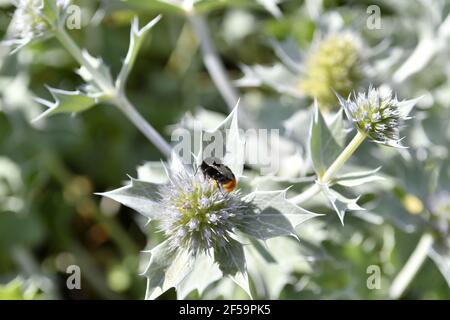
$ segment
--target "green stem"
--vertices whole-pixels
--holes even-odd
[[[158,148],[165,157],[170,158],[171,154],[171,147],[150,123],[145,120],[142,116],[130,102],[123,92],[117,90],[111,80],[102,75],[85,57],[83,53],[63,27],[55,27],[54,30],[56,37],[67,50],[81,66],[85,67],[92,77],[93,80],[97,85],[109,99],[109,101],[121,110],[128,118],[147,138],[151,142]]]
[[[233,110],[238,100],[238,95],[234,87],[232,86],[227,74],[224,66],[220,58],[214,45],[204,16],[191,11],[187,15],[194,31],[198,38],[201,47],[203,60],[210,76],[228,106],[229,110]]]
[[[415,276],[423,264],[433,244],[434,240],[432,235],[428,233],[424,233],[420,239],[416,247],[406,263],[402,269],[393,281],[389,291],[389,295],[392,299],[396,299],[400,298]]]
[[[329,182],[346,162],[356,150],[364,140],[367,136],[359,130],[355,136],[347,146],[338,157],[325,172],[322,177],[319,177],[319,182],[325,184]]]
[[[149,140],[155,145],[166,158],[170,158],[172,150],[171,147],[163,137],[158,133],[156,129],[147,122],[131,103],[126,96],[122,94],[113,100],[115,104],[128,118]]]
[[[323,184],[327,184],[333,179],[335,175],[342,167],[365,139],[366,135],[362,132],[358,131],[356,135],[336,159],[319,179],[319,183]],[[316,183],[298,195],[290,199],[294,203],[299,204],[308,200],[313,197],[320,192],[320,186]]]
[[[296,196],[290,199],[293,203],[298,204],[300,204],[308,200],[313,197],[317,194],[319,193],[320,189],[318,184],[314,183],[314,184],[304,191]]]

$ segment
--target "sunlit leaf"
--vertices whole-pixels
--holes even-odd
[[[334,190],[328,187],[327,185],[321,184],[320,187],[323,193],[326,197],[334,210],[337,214],[343,226],[344,224],[344,217],[346,212],[354,210],[357,211],[362,210],[366,210],[357,204],[359,197],[353,199],[347,198],[342,195]]]
[[[243,217],[239,224],[238,229],[245,233],[255,237],[255,238],[265,240],[273,237],[295,235],[295,227],[304,222],[318,215],[294,204],[286,199],[286,190],[281,191],[253,192],[243,199],[252,203],[249,213]]]
[[[314,109],[314,113],[311,124],[309,145],[310,147],[311,158],[313,163],[314,168],[319,177],[323,175],[328,167],[333,163],[341,151],[341,147],[337,142],[325,121],[319,109],[316,100]]]
[[[161,18],[161,14],[148,23],[143,27],[139,30],[139,21],[137,17],[132,21],[130,35],[130,40],[128,52],[124,61],[120,72],[118,76],[116,81],[116,85],[119,89],[123,90],[126,84],[127,79],[133,67],[143,41],[150,30],[154,26],[158,23]]]
[[[98,101],[98,99],[90,97],[85,93],[78,90],[74,91],[67,91],[49,87],[47,87],[54,100],[54,102],[40,98],[34,99],[39,103],[49,108],[32,121],[37,121],[47,116],[59,113],[75,113],[84,111],[94,106]]]

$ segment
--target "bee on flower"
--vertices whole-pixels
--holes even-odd
[[[134,209],[152,221],[155,221],[165,237],[164,241],[149,251],[151,257],[144,272],[148,279],[147,298],[154,298],[174,286],[178,291],[197,284],[186,284],[192,273],[204,273],[208,275],[206,281],[212,282],[224,276],[230,277],[250,294],[246,268],[246,262],[243,244],[248,244],[255,240],[265,240],[280,236],[295,236],[295,226],[318,215],[298,206],[286,199],[286,190],[242,194],[237,180],[242,176],[244,157],[244,141],[240,139],[236,108],[225,121],[215,130],[214,134],[231,131],[232,141],[225,139],[226,153],[223,159],[203,158],[201,151],[196,157],[196,163],[192,166],[183,164],[177,155],[173,154],[166,171],[165,183],[134,179],[127,186],[101,194]]]

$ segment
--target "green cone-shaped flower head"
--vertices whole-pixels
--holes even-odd
[[[346,97],[359,82],[361,77],[361,62],[358,38],[350,33],[341,34],[331,35],[317,44],[316,48],[312,50],[306,62],[306,69],[304,77],[299,81],[299,88],[304,94],[318,100],[320,107],[329,108],[337,104],[337,100],[333,90]]]

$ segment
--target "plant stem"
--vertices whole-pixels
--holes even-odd
[[[85,57],[80,49],[67,32],[61,27],[56,27],[54,30],[57,38],[61,43],[80,65],[86,68],[86,69],[91,75],[93,80],[114,105],[120,109],[128,118],[148,139],[151,142],[169,159],[171,155],[171,147],[149,122],[147,122],[126,97],[124,93],[118,91],[114,86],[111,80],[102,75]]]
[[[118,107],[139,130],[166,156],[166,158],[170,159],[172,150],[170,146],[167,142],[156,130],[149,122],[147,122],[131,103],[125,95],[120,95],[118,98],[113,100]]]
[[[351,156],[365,139],[366,135],[359,130],[355,136],[341,153],[325,172],[320,178],[319,176],[319,182],[322,184],[327,184],[333,179],[335,175]],[[299,204],[311,198],[320,192],[320,186],[316,183],[298,195],[290,199],[294,203]]]
[[[238,94],[231,84],[226,72],[224,65],[219,57],[210,35],[206,21],[204,17],[191,11],[188,14],[188,18],[192,26],[194,31],[198,38],[201,46],[203,61],[213,81],[226,103],[229,109],[232,110],[235,106],[238,100]]]
[[[389,294],[392,299],[397,299],[401,297],[408,286],[417,273],[424,262],[427,256],[429,251],[433,244],[434,240],[431,234],[425,232],[420,239],[416,247],[406,263],[402,269],[393,281],[389,291]]]
[[[290,199],[293,203],[298,204],[302,203],[308,200],[314,196],[318,193],[319,193],[320,189],[318,184],[314,183],[314,184],[304,191],[296,196]]]
[[[345,163],[356,150],[364,140],[367,136],[365,134],[358,130],[356,135],[338,157],[325,172],[322,177],[319,178],[320,183],[328,183]]]

